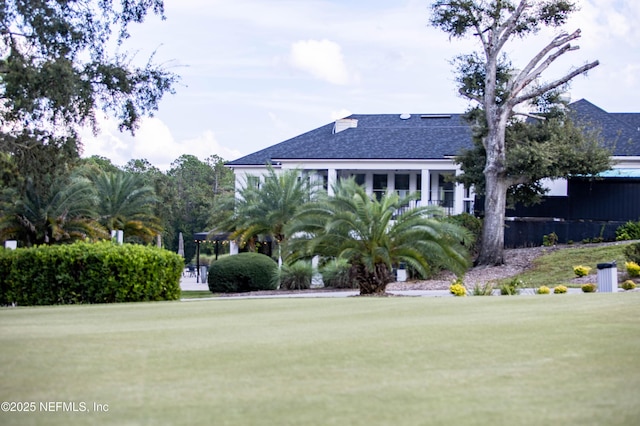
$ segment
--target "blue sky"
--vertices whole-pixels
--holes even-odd
[[[212,153],[231,160],[290,138],[352,113],[446,113],[463,112],[469,104],[457,95],[450,60],[458,54],[478,49],[474,40],[449,40],[447,35],[429,26],[429,1],[301,0],[165,0],[166,21],[153,18],[131,29],[131,37],[124,49],[136,53],[135,60],[145,60],[155,51],[155,60],[181,76],[176,95],[167,95],[155,116],[144,120],[135,136],[119,133],[113,120],[101,116],[98,137],[84,131],[85,155],[103,155],[119,165],[133,158],[144,158],[164,170],[181,154],[191,154],[203,159]],[[580,50],[568,53],[543,75],[547,81],[560,76],[575,66],[597,59],[602,63],[585,77],[574,79],[570,92],[573,100],[584,98],[611,112],[640,112],[640,2],[633,0],[577,0],[581,7],[564,28],[568,32],[581,28]],[[537,35],[509,45],[506,51],[516,66],[522,65],[554,36],[555,30],[544,30]]]

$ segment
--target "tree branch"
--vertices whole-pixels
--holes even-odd
[[[575,77],[586,72],[599,65],[599,61],[596,61],[583,65],[565,76],[550,83],[544,85],[524,95],[516,97],[509,102],[511,106],[514,106],[521,103],[539,96],[568,82]]]
[[[527,0],[521,0],[518,6],[514,12],[507,20],[503,25],[497,28],[496,33],[499,34],[498,40],[496,45],[494,48],[497,52],[501,51],[504,46],[507,42],[513,33],[517,25],[518,21],[522,14],[526,9],[530,7]]]
[[[581,30],[577,29],[574,33],[570,34],[563,33],[557,36],[534,57],[529,62],[516,78],[513,83],[510,92],[516,94],[538,77],[553,61],[563,54],[569,51],[578,49],[578,47],[572,47],[568,42],[581,37]],[[558,51],[551,55],[539,66],[538,65],[549,53],[562,46]]]

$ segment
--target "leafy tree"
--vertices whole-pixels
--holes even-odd
[[[239,240],[241,245],[248,244],[252,245],[256,236],[272,237],[279,246],[286,238],[285,225],[293,218],[300,206],[309,201],[316,188],[309,180],[301,177],[300,171],[294,169],[277,171],[269,165],[267,173],[263,175],[260,182],[249,179],[242,188],[238,191],[239,197],[236,201],[234,214],[227,223],[227,227],[232,230],[231,238]]]
[[[223,200],[230,197],[233,191],[233,171],[223,166],[224,160],[215,154],[202,161],[192,155],[182,155],[172,163],[172,167],[167,173],[171,187],[167,194],[172,198],[168,199],[164,198],[162,202],[172,206],[171,212],[172,216],[171,227],[174,233],[173,244],[177,247],[178,232],[182,232],[186,236],[190,236],[197,232],[201,232],[212,229],[222,221],[222,217],[217,217],[216,212],[221,212],[220,205]],[[185,238],[185,258],[190,259],[195,253],[195,244],[191,238]]]
[[[556,36],[544,47],[520,70],[516,70],[509,62],[504,53],[505,44],[514,38],[534,34],[543,26],[559,27],[565,23],[568,17],[577,7],[572,0],[549,0],[533,2],[529,0],[512,1],[508,0],[437,0],[432,5],[431,23],[453,37],[475,36],[479,40],[482,49],[480,54],[462,55],[457,58],[459,91],[462,96],[480,105],[485,115],[486,135],[481,139],[487,156],[483,171],[485,182],[485,217],[478,264],[503,264],[504,240],[504,219],[508,189],[506,127],[517,105],[536,99],[567,84],[573,78],[599,65],[597,61],[585,64],[550,82],[539,82],[540,77],[560,56],[578,49],[570,43],[580,37],[580,29],[570,34],[563,32]]]
[[[154,214],[154,208],[158,200],[152,187],[146,185],[140,176],[122,171],[116,172],[101,172],[91,177],[97,197],[97,204],[98,220],[109,232],[113,230],[124,230],[125,241],[149,243],[162,231],[158,220]]]
[[[542,114],[543,120],[535,120],[528,122],[512,119],[506,129],[505,143],[506,153],[505,179],[507,183],[507,206],[512,207],[517,203],[528,205],[538,203],[547,190],[540,182],[543,178],[567,178],[573,175],[589,175],[609,169],[611,165],[611,152],[603,147],[596,132],[590,131],[573,122],[568,114],[560,110]],[[478,126],[474,140],[474,146],[458,155],[455,160],[464,172],[455,179],[468,187],[473,185],[477,194],[485,194],[485,178],[484,171],[486,160],[486,151],[482,142],[483,138],[486,134],[486,126]],[[481,115],[483,111],[475,110],[470,115]]]
[[[463,274],[469,265],[468,252],[463,243],[468,243],[470,235],[464,228],[442,220],[444,211],[434,206],[425,206],[407,210],[400,210],[410,202],[411,197],[401,199],[396,193],[388,193],[380,200],[371,197],[352,179],[340,181],[334,188],[335,196],[322,198],[303,205],[286,229],[287,235],[292,235],[288,245],[289,256],[286,262],[292,262],[300,258],[319,255],[329,259],[346,259],[351,265],[350,276],[359,286],[361,295],[384,293],[388,283],[392,282],[392,266],[404,261],[424,277],[434,265],[444,266],[459,275]],[[396,216],[397,211],[403,212]]]
[[[121,130],[134,130],[142,116],[152,113],[156,109],[163,94],[170,90],[177,77],[151,62],[142,67],[137,67],[126,53],[109,54],[109,46],[120,46],[129,35],[128,26],[133,23],[143,23],[149,11],[164,18],[163,0],[76,0],[72,1],[50,0],[8,0],[0,3],[0,113],[4,123],[13,125],[8,133],[50,129],[50,134],[59,133],[63,125],[68,135],[72,135],[74,126],[89,122],[95,126],[95,109],[99,108],[112,113],[118,118]]]
[[[131,159],[123,168],[124,171],[139,176],[145,186],[153,188],[158,201],[154,206],[153,215],[158,219],[160,228],[163,230],[161,234],[163,246],[169,250],[177,251],[177,238],[178,232],[174,228],[174,215],[176,200],[175,189],[171,177],[164,173],[145,159]]]

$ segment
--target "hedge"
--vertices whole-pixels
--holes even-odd
[[[271,290],[277,288],[277,281],[278,267],[275,261],[265,255],[257,253],[241,253],[236,255],[224,257],[213,263],[208,270],[208,283],[210,291],[214,293],[224,293],[245,292],[261,290]]]
[[[16,304],[21,305],[38,305],[176,300],[180,297],[180,279],[184,264],[183,260],[179,255],[160,248],[129,244],[119,245],[109,241],[95,243],[82,242],[66,245],[42,246],[12,250],[0,249],[0,305]]]

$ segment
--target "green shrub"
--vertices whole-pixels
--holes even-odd
[[[626,280],[621,284],[621,288],[628,291],[628,290],[632,290],[636,288],[636,285],[634,281],[630,280]]]
[[[472,291],[472,295],[477,296],[490,296],[493,294],[494,284],[493,282],[489,281],[482,285],[481,285],[477,283],[475,284]]]
[[[176,254],[160,248],[129,244],[120,245],[108,241],[96,243],[81,242],[65,245],[43,246],[0,251],[0,304],[37,305],[175,300],[180,297],[180,279],[183,269],[183,259]]]
[[[563,285],[559,285],[554,288],[554,294],[563,294],[567,292],[567,287]]]
[[[627,223],[621,226],[616,229],[616,240],[618,241],[627,240],[631,240],[640,239],[640,221],[637,222],[629,221]]]
[[[536,294],[550,294],[550,288],[546,286],[541,286],[536,290]]]
[[[303,260],[300,260],[290,265],[286,264],[283,264],[281,269],[274,276],[276,280],[276,288],[278,285],[282,289],[294,290],[309,289],[311,285],[313,270],[311,263]]]
[[[208,273],[208,283],[210,291],[214,293],[226,293],[243,292],[263,290],[272,290],[277,288],[277,281],[275,277],[278,272],[278,266],[271,258],[265,255],[257,253],[241,253],[236,255],[221,258],[210,266]]]
[[[512,280],[499,286],[501,295],[518,295],[525,285],[523,281],[517,278],[513,278]]]
[[[323,282],[325,287],[338,288],[358,288],[357,282],[351,280],[349,272],[351,265],[344,259],[338,259],[327,262],[320,270]]]
[[[591,283],[586,283],[581,286],[582,291],[585,293],[592,293],[596,291],[597,287],[595,284]]]
[[[466,296],[466,289],[463,284],[461,280],[456,280],[449,288],[450,293],[458,297]]]
[[[573,267],[574,274],[578,277],[583,277],[588,275],[592,268],[587,266],[579,265]]]
[[[625,263],[625,265],[627,272],[630,277],[640,277],[640,265],[638,265],[638,263],[631,261]]]
[[[545,235],[543,237],[543,246],[547,247],[551,246],[555,246],[558,242],[558,237],[556,233],[554,232],[549,233],[551,234]]]
[[[640,243],[634,243],[625,247],[624,252],[624,254],[627,260],[635,263],[640,264]]]

